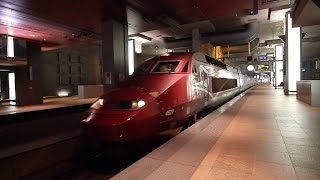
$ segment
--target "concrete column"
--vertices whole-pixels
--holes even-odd
[[[284,70],[284,94],[288,96],[290,92],[296,92],[296,82],[300,80],[301,78],[300,72],[301,70],[300,64],[301,62],[301,28],[299,27],[292,27],[292,20],[290,16],[290,12],[286,12],[286,26],[285,24],[286,31],[285,38],[286,36],[285,43],[285,49]]]
[[[16,104],[19,105],[27,105],[42,104],[43,100],[42,75],[41,51],[41,49],[40,45],[34,43],[28,42],[27,43],[27,57],[28,65],[26,66],[19,66],[15,68],[16,88]]]
[[[128,35],[128,29],[127,25],[126,25],[114,20],[108,20],[103,22],[102,23],[102,58],[103,78],[104,90],[107,91],[114,87],[128,75]]]
[[[200,51],[201,41],[201,36],[200,32],[198,28],[194,29],[192,31],[192,51],[194,52],[198,52]]]

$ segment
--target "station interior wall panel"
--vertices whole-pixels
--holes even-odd
[[[97,46],[82,45],[78,45],[78,46],[42,52],[43,68],[43,82],[44,96],[56,96],[58,91],[63,90],[67,90],[69,93],[69,95],[78,95],[78,85],[92,85],[101,84],[101,72],[102,74],[101,65],[101,48]]]

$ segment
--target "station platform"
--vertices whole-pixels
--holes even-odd
[[[44,103],[39,105],[19,106],[14,106],[6,104],[1,104],[0,109],[0,167],[3,159],[17,156],[21,154],[62,142],[67,140],[77,138],[81,132],[81,126],[80,122],[83,118],[87,110],[96,99],[96,98],[81,99],[76,96],[70,97],[44,99]],[[74,148],[70,147],[71,151]]]
[[[43,104],[37,105],[21,106],[17,106],[9,105],[9,103],[4,104],[0,105],[0,116],[3,115],[13,114],[38,111],[60,108],[74,106],[87,104],[91,104],[98,98],[92,98],[82,99],[77,97],[79,96],[72,96],[70,97],[52,98],[44,99],[44,100]]]
[[[315,108],[297,100],[295,95],[284,96],[283,89],[275,89],[270,85],[260,85],[238,96],[204,118],[192,126],[147,155],[112,178],[113,179],[192,179],[196,180],[201,179],[260,179],[320,179],[320,108]]]

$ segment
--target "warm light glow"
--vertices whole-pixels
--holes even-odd
[[[291,91],[296,91],[296,82],[301,79],[300,78],[300,59],[301,55],[300,54],[301,44],[300,40],[301,36],[300,27],[294,28],[292,28],[292,20],[290,16],[290,13],[287,14],[288,29],[287,33],[288,39],[288,84],[288,90]]]
[[[148,37],[141,34],[138,34],[134,36],[130,36],[129,38],[130,40],[134,40],[135,50],[136,53],[142,53],[142,44],[144,43],[151,42],[151,38]]]
[[[9,99],[12,100],[16,100],[16,96],[15,81],[15,73],[9,73],[8,77],[9,81]],[[16,105],[16,102],[10,102],[11,105]]]
[[[65,97],[69,96],[69,91],[67,90],[59,90],[57,93],[58,96],[61,97]]]
[[[14,38],[10,36],[8,36],[7,39],[7,57],[14,57]]]
[[[134,40],[129,40],[128,43],[128,61],[129,75],[131,75],[134,71],[134,55],[135,57],[134,50]]]
[[[93,104],[92,104],[91,108],[94,109],[100,109],[101,107],[101,105],[102,107],[104,103],[104,99],[99,99]]]
[[[135,41],[135,52],[139,54],[142,53],[142,43],[138,41]]]
[[[4,22],[6,25],[11,26],[15,25],[15,24],[19,23],[19,18],[14,17],[17,15],[14,13],[15,12],[9,9],[2,9],[1,12],[0,20]]]
[[[134,39],[136,41],[143,43],[151,42],[151,40],[143,37],[137,36],[131,36],[133,37],[129,37],[129,39]]]
[[[252,65],[248,65],[247,68],[248,71],[253,71],[254,70],[254,66]]]
[[[167,53],[169,52],[159,55],[161,56],[170,56],[171,54],[172,53]]]

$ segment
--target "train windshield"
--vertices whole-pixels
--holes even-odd
[[[132,75],[144,75],[149,73],[149,70],[154,63],[153,61],[147,61],[143,63],[136,69],[135,70]]]
[[[176,72],[176,69],[180,62],[181,61],[160,61],[152,71],[152,73],[172,73]]]

